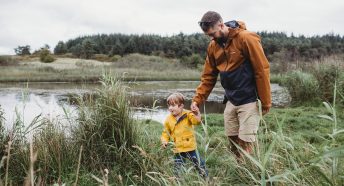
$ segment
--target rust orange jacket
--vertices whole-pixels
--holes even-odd
[[[256,89],[257,95],[261,101],[263,108],[271,108],[270,72],[269,63],[264,53],[259,36],[255,33],[246,30],[246,27],[244,23],[238,21],[238,27],[234,28],[228,26],[229,33],[228,38],[223,47],[214,40],[209,43],[206,60],[204,65],[200,84],[197,88],[195,97],[193,99],[198,105],[202,104],[208,97],[216,83],[219,73],[236,71],[243,63],[247,59],[252,67],[252,76],[256,85]]]

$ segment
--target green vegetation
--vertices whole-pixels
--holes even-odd
[[[18,47],[14,49],[17,56],[18,55],[22,56],[25,55],[31,55],[30,49],[31,50],[29,45],[25,45],[27,46],[18,46]]]
[[[115,62],[100,62],[95,60],[91,60],[67,58],[57,58],[57,60],[51,63],[45,64],[41,63],[38,58],[32,57],[33,58],[24,57],[21,59],[18,57],[13,57],[13,60],[20,61],[15,63],[6,62],[6,64],[14,64],[12,65],[7,65],[6,68],[0,68],[0,82],[21,82],[19,81],[41,82],[98,82],[103,72],[108,71],[113,75],[120,75],[124,74],[124,80],[131,80],[199,80],[200,72],[198,69],[185,68],[185,67],[178,59],[172,59],[156,56],[148,56],[137,54],[132,54],[121,57],[119,56],[105,57],[106,61],[111,60]],[[95,55],[98,59],[105,56]]]
[[[40,61],[46,63],[50,63],[54,61],[55,61],[55,59],[52,55],[49,49],[45,48],[44,48],[40,50],[39,53],[40,57]]]
[[[106,34],[92,35],[79,37],[69,40],[64,44],[61,40],[55,48],[58,52],[54,54],[64,54],[58,50],[63,46],[65,52],[71,52],[78,57],[82,57],[82,52],[92,51],[89,53],[103,54],[111,56],[116,55],[122,56],[127,54],[136,53],[147,55],[158,55],[170,58],[177,58],[188,57],[194,54],[198,54],[204,59],[209,40],[204,34],[199,33],[187,35],[181,33],[169,37],[165,37],[157,35],[144,35]],[[321,36],[306,37],[302,35],[298,36],[293,35],[289,36],[287,34],[279,32],[257,32],[261,37],[264,50],[270,61],[286,66],[282,62],[299,61],[307,61],[320,60],[323,58],[328,56],[342,54],[344,51],[344,40],[343,36],[332,34],[328,34]],[[86,41],[93,43],[87,50],[84,46]]]
[[[151,120],[143,121],[133,121],[125,86],[119,81],[105,75],[102,79],[103,87],[94,95],[96,99],[89,98],[79,99],[80,112],[77,120],[73,120],[66,115],[69,119],[71,130],[66,129],[59,121],[53,121],[37,116],[28,127],[24,127],[19,117],[11,131],[2,131],[1,135],[5,136],[2,147],[3,157],[0,169],[0,182],[5,185],[10,183],[15,185],[24,183],[43,184],[91,185],[99,184],[106,185],[195,185],[235,185],[239,184],[252,185],[318,185],[342,185],[344,181],[344,135],[344,120],[343,109],[338,107],[335,101],[330,104],[325,102],[323,107],[302,107],[279,109],[273,109],[263,120],[258,136],[259,144],[256,148],[254,156],[246,155],[244,163],[238,164],[234,157],[227,148],[228,140],[224,134],[222,114],[212,114],[203,116],[204,123],[197,127],[198,148],[205,156],[210,176],[209,180],[203,180],[193,168],[187,166],[181,178],[176,179],[173,174],[173,157],[171,148],[164,150],[160,148],[160,136],[162,129],[162,125]],[[33,136],[31,141],[27,135]],[[334,93],[338,87],[334,86]],[[338,100],[335,93],[334,100]]]
[[[224,135],[223,116],[218,114],[203,115],[204,124],[197,128],[198,148],[206,157],[206,161],[210,176],[210,180],[203,180],[191,167],[186,167],[183,177],[176,179],[173,174],[173,157],[171,149],[161,150],[159,138],[162,128],[161,124],[150,120],[134,121],[126,92],[126,87],[119,81],[110,77],[122,75],[121,80],[199,80],[201,68],[209,40],[202,34],[185,35],[181,33],[170,37],[163,37],[155,35],[126,35],[120,34],[85,36],[58,43],[52,56],[48,45],[30,54],[30,46],[19,46],[15,50],[17,56],[0,56],[0,82],[36,81],[93,82],[102,82],[103,86],[93,97],[79,98],[78,120],[73,120],[66,115],[70,125],[67,127],[58,121],[53,121],[37,116],[27,128],[19,116],[11,129],[5,130],[3,126],[3,112],[0,108],[0,185],[21,185],[25,184],[40,185],[62,184],[71,185],[109,185],[239,185],[344,185],[344,117],[343,113],[344,99],[344,37],[332,34],[310,37],[287,35],[283,33],[272,33],[260,32],[264,50],[271,63],[271,82],[287,87],[292,97],[293,107],[280,109],[274,108],[264,119],[260,128],[258,139],[259,143],[253,156],[247,155],[243,164],[238,164],[234,157],[227,148],[228,140]],[[325,101],[322,108],[321,101]],[[104,72],[109,73],[103,77]]]
[[[67,51],[67,47],[63,41],[59,41],[57,45],[55,46],[54,50],[54,54],[59,55],[65,54],[69,51]]]
[[[0,66],[6,66],[13,65],[17,65],[18,63],[12,56],[8,56],[4,55],[5,56],[0,56]]]
[[[333,99],[334,84],[336,83],[339,96],[337,101],[340,103],[344,103],[340,97],[344,94],[344,67],[341,60],[338,64],[325,63],[319,64],[314,63],[313,66],[309,67],[292,70],[276,75],[272,75],[271,82],[279,83],[283,86],[287,87],[291,95],[293,104],[296,105],[303,105],[307,104],[312,105],[319,103],[321,100],[331,102]]]

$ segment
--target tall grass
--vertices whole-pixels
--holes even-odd
[[[333,99],[334,86],[334,82],[337,82],[337,91],[339,95],[343,95],[344,89],[344,69],[342,65],[338,64],[328,64],[317,64],[311,67],[306,70],[296,70],[284,73],[284,74],[273,75],[271,79],[272,82],[280,83],[283,86],[287,87],[291,95],[293,104],[296,105],[305,105],[306,103],[310,103],[314,105],[319,105],[322,101],[331,102]],[[338,97],[337,102],[343,106],[343,100]]]
[[[60,184],[67,183],[84,183],[84,176],[91,173],[94,174],[98,173],[105,168],[122,172],[133,172],[138,171],[134,160],[135,153],[132,146],[138,141],[137,131],[132,118],[125,87],[120,81],[105,75],[102,81],[103,87],[99,89],[96,95],[96,99],[92,99],[86,100],[80,99],[80,104],[79,117],[76,123],[72,123],[74,128],[70,133],[59,121],[51,120],[37,116],[28,127],[24,126],[22,118],[18,114],[18,118],[10,131],[0,133],[7,138],[2,142],[5,144],[11,144],[11,148],[7,146],[6,154],[3,155],[7,161],[3,163],[1,170],[0,175],[5,177],[6,183],[10,180],[17,184],[39,183],[44,185],[56,183]],[[81,145],[85,150],[79,150]],[[3,173],[2,169],[7,167],[8,167]]]
[[[239,184],[250,185],[318,185],[319,183],[325,185],[342,185],[344,182],[343,178],[344,174],[344,153],[343,138],[334,139],[333,137],[344,132],[343,114],[340,117],[336,114],[335,107],[325,103],[330,115],[322,116],[332,122],[334,128],[325,131],[330,132],[318,133],[312,133],[313,137],[323,139],[317,143],[314,143],[302,133],[308,131],[284,131],[287,119],[294,116],[285,114],[277,119],[276,115],[268,121],[262,120],[262,125],[259,130],[258,141],[254,155],[250,155],[243,151],[246,160],[242,163],[238,163],[226,147],[228,143],[226,136],[224,136],[222,127],[223,121],[212,118],[207,119],[207,115],[204,116],[204,125],[197,130],[197,134],[199,145],[198,150],[202,152],[201,154],[206,156],[206,163],[209,170],[210,180],[202,180],[195,171],[192,171],[192,166],[187,166],[183,177],[177,180],[171,172],[173,164],[170,150],[164,151],[159,148],[158,136],[161,134],[154,128],[159,126],[151,123],[143,129],[146,134],[152,135],[145,141],[156,140],[151,146],[143,145],[140,150],[145,160],[157,166],[151,167],[151,171],[146,174],[155,184],[164,185],[193,185],[197,184],[218,185],[235,185]],[[319,121],[314,114],[311,125],[315,126]],[[171,167],[166,169],[161,170],[161,167]],[[165,158],[161,156],[169,156]]]
[[[159,140],[163,126],[155,121],[133,121],[132,112],[128,101],[127,88],[119,80],[109,76],[104,76],[102,80],[103,87],[99,89],[95,95],[86,99],[79,99],[80,107],[78,119],[72,125],[72,132],[67,132],[58,121],[53,121],[37,116],[32,122],[29,129],[23,128],[20,119],[12,130],[0,133],[4,136],[3,144],[11,144],[11,148],[7,148],[3,155],[4,159],[0,167],[0,182],[6,184],[21,185],[25,182],[44,185],[58,184],[79,185],[227,185],[344,185],[344,148],[343,144],[344,140],[344,117],[336,102],[338,94],[334,94],[333,102],[325,104],[326,113],[317,118],[317,109],[313,110],[307,107],[273,110],[270,116],[265,117],[259,130],[258,141],[254,155],[245,154],[244,162],[238,163],[227,147],[229,142],[223,131],[223,115],[215,116],[203,113],[203,124],[197,128],[196,133],[198,140],[198,150],[205,159],[209,175],[209,179],[204,179],[197,174],[192,165],[186,165],[181,178],[176,178],[172,171],[174,165],[172,147],[161,149]],[[26,133],[32,133],[32,138],[27,137]],[[336,84],[333,90],[338,91]],[[310,120],[306,124],[304,118]],[[312,133],[310,139],[308,132]]]
[[[120,81],[110,76],[103,76],[101,83],[104,86],[95,94],[95,98],[90,97],[90,98],[82,103],[78,120],[79,124],[74,131],[76,139],[78,139],[78,143],[84,147],[82,162],[93,169],[97,169],[100,167],[105,167],[109,168],[119,164],[125,171],[125,168],[132,165],[132,161],[128,151],[138,140],[137,130],[132,119],[132,112],[129,103],[126,88]]]
[[[290,93],[294,103],[301,103],[310,102],[319,97],[319,91],[318,93],[319,88],[319,84],[317,80],[314,76],[313,74],[300,71],[292,71],[294,72],[287,73],[283,79],[281,80],[281,84],[285,86],[286,86]]]

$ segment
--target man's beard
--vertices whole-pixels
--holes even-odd
[[[214,38],[214,39],[216,42],[217,43],[221,46],[224,46],[227,41],[227,39],[223,33],[221,33],[221,37],[217,38]]]

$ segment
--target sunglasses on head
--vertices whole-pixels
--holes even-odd
[[[199,21],[198,23],[200,27],[208,27],[214,23],[212,22]]]

